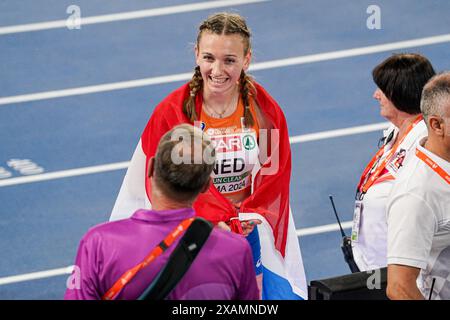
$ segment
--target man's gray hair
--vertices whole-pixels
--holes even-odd
[[[445,113],[445,108],[450,108],[450,72],[446,72],[433,76],[425,86],[422,93],[421,103],[420,108],[426,122],[427,122],[429,116],[433,115],[437,116],[444,117]]]
[[[154,167],[154,177],[159,188],[163,191],[165,195],[175,200],[182,201],[194,200],[210,180],[211,173],[213,169],[215,160],[215,151],[210,139],[200,129],[188,124],[183,124],[175,127],[164,135],[161,139],[155,156]]]

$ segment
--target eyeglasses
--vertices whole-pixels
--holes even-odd
[[[378,143],[378,147],[379,149],[389,143],[393,138],[394,134],[394,130],[392,130],[390,134],[386,137],[383,137],[379,139]]]

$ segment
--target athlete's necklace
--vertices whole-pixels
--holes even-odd
[[[224,108],[222,112],[217,112],[209,105],[204,101],[203,102],[205,109],[210,116],[215,118],[219,118],[221,119],[232,114],[235,110],[237,105],[237,102],[239,95],[235,95],[232,100],[230,104],[229,104]]]

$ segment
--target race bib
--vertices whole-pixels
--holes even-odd
[[[217,136],[212,136],[211,139],[216,151],[216,162],[212,174],[213,184],[220,193],[225,194],[233,193],[241,191],[247,188],[251,187],[251,172],[258,159],[259,150],[255,131],[248,132],[238,132]]]

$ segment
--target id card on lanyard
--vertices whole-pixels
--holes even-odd
[[[419,115],[414,121],[414,122],[410,124],[402,138],[397,140],[390,149],[390,150],[385,153],[383,147],[379,150],[366,167],[360,179],[357,189],[356,196],[356,200],[362,200],[365,194],[368,190],[384,173],[387,165],[393,158],[397,149],[402,143],[407,136],[416,125],[423,119],[423,115]]]
[[[356,199],[355,204],[352,229],[351,237],[351,241],[354,242],[358,242],[359,236],[359,232],[361,216],[363,209],[363,204],[361,200],[357,200]]]

